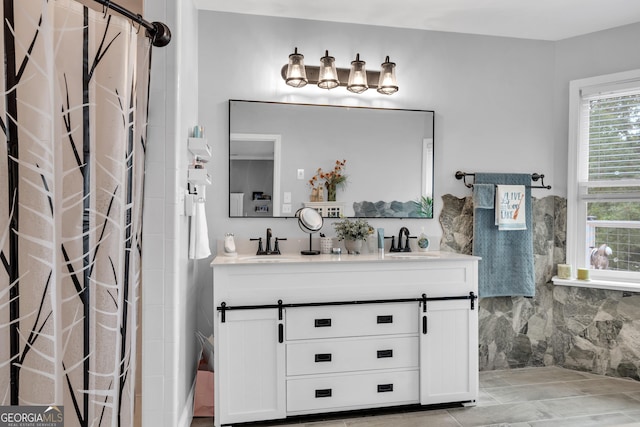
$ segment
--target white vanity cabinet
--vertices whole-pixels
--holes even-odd
[[[474,403],[478,396],[477,264],[478,258],[444,253],[424,259],[378,258],[372,255],[308,256],[281,262],[252,262],[216,258],[213,263],[214,279],[215,413],[215,426],[253,421],[284,418],[288,416],[413,404],[422,405],[451,402]]]
[[[458,300],[428,302],[426,312],[421,313],[424,331],[420,336],[420,348],[421,362],[420,401],[422,405],[462,401],[473,401],[477,400],[478,386],[478,319],[477,310],[471,310],[468,301]]]
[[[287,414],[292,415],[418,403],[419,389],[419,367],[418,302],[403,303],[380,303],[314,307],[287,308],[286,346],[287,358]]]
[[[226,423],[254,421],[281,418],[286,417],[285,394],[285,357],[284,346],[279,343],[279,323],[277,311],[266,309],[229,311],[225,316],[225,322],[220,324],[218,329],[219,339],[214,351],[217,362],[215,368],[218,393],[224,393],[224,398],[217,399],[216,416],[223,414]]]

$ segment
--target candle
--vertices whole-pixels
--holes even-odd
[[[578,268],[577,271],[577,278],[580,280],[589,280],[589,269],[583,268]]]
[[[558,264],[557,269],[557,274],[558,278],[563,279],[570,279],[572,275],[572,269],[571,265],[567,264]]]

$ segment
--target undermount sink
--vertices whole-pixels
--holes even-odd
[[[435,258],[441,257],[438,253],[432,252],[395,252],[386,254],[387,257],[395,258],[412,259]]]
[[[254,256],[240,257],[237,259],[240,261],[264,263],[290,262],[298,260],[297,258],[288,257],[284,256],[276,255],[258,255]]]

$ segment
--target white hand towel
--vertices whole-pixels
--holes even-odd
[[[205,203],[203,199],[199,199],[195,204],[195,208],[193,216],[191,218],[190,229],[189,252],[189,259],[200,259],[205,258],[211,255],[209,243],[208,230],[205,209]]]
[[[525,185],[498,185],[496,191],[495,222],[499,229],[504,231],[515,230],[526,230],[526,206]]]

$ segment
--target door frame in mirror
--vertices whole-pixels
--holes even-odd
[[[271,142],[273,145],[273,185],[272,204],[272,216],[279,217],[281,212],[280,196],[281,176],[281,135],[277,134],[261,134],[239,133],[231,133],[229,140],[229,170],[231,170],[231,162],[234,160],[231,156],[231,142],[255,142]],[[231,207],[229,207],[229,217],[233,218],[238,216],[231,216]]]
[[[432,193],[434,186],[433,180],[434,168],[434,137],[430,138],[424,138],[422,146],[422,185],[421,194],[425,197],[432,197]]]

